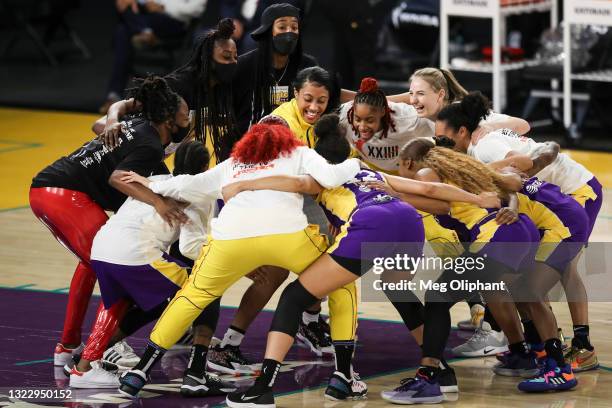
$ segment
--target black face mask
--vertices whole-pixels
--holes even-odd
[[[171,138],[173,143],[179,143],[189,134],[190,130],[190,126],[182,127],[177,125],[177,129],[178,129],[176,132],[171,134]]]
[[[274,50],[278,53],[282,55],[290,55],[295,49],[297,45],[298,39],[298,34],[293,32],[286,32],[277,35],[272,38]]]
[[[236,73],[237,69],[237,63],[222,64],[215,62],[214,65],[214,74],[217,80],[223,84],[227,84],[231,83]]]

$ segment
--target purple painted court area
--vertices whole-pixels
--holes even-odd
[[[0,407],[6,400],[6,395],[8,388],[66,388],[68,381],[59,368],[54,370],[51,359],[55,344],[60,337],[67,297],[63,294],[18,290],[0,289],[0,297],[2,304],[0,311],[0,325],[3,338],[0,355],[0,395]],[[218,405],[224,401],[223,397],[200,399],[184,399],[178,393],[182,376],[188,360],[188,350],[176,351],[170,350],[152,373],[152,380],[144,397],[132,402],[113,390],[73,390],[73,401],[64,403],[34,402],[40,406],[57,405],[75,407],[112,407],[119,406],[123,408],[130,406],[151,407],[202,407]],[[419,356],[418,347],[402,324],[362,319],[359,323],[358,334],[359,343],[355,365],[362,378],[394,372],[416,366]],[[324,386],[333,370],[333,359],[318,359],[308,350],[294,345],[277,380],[276,392],[285,393]],[[259,316],[250,329],[242,347],[243,353],[254,361],[261,361],[272,313],[264,312]],[[129,342],[137,353],[143,350],[150,327],[146,327],[130,338]],[[231,321],[233,309],[223,308],[216,336],[222,336]],[[83,332],[88,332],[99,298],[94,298],[91,303]],[[247,377],[232,377],[238,386],[249,386],[254,379]],[[453,331],[449,346],[457,345],[463,340]]]

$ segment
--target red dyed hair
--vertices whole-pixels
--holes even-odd
[[[246,134],[235,144],[230,157],[242,163],[249,164],[266,163],[283,156],[287,156],[298,147],[304,145],[301,141],[297,139],[293,133],[289,128],[279,125],[257,124],[252,126]]]
[[[376,79],[371,77],[367,77],[362,79],[359,89],[354,99],[353,105],[347,113],[347,118],[354,132],[358,134],[358,131],[353,124],[354,114],[354,106],[361,103],[383,109],[383,116],[381,119],[381,125],[382,131],[381,138],[387,137],[389,130],[396,131],[395,124],[391,114],[395,113],[389,106],[385,95],[383,91],[379,89],[378,84]]]

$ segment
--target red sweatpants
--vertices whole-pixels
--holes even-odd
[[[94,272],[90,265],[90,253],[93,240],[97,232],[108,218],[103,209],[86,194],[81,192],[62,188],[46,187],[42,188],[31,188],[29,196],[31,209],[35,215],[51,232],[56,239],[79,259],[76,269],[71,282],[61,343],[65,345],[78,345],[81,341],[81,329],[85,313],[95,285],[96,277]]]

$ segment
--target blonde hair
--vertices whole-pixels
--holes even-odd
[[[418,138],[407,143],[400,152],[400,159],[405,160],[410,159],[424,167],[434,170],[443,182],[454,184],[466,191],[475,194],[486,192],[496,192],[501,197],[507,200],[510,191],[504,187],[503,178],[484,164],[465,154],[443,147],[436,147],[433,141],[427,138]]]
[[[460,100],[468,94],[467,90],[461,86],[453,74],[449,70],[430,67],[426,67],[415,71],[411,76],[409,81],[411,82],[415,78],[421,78],[429,84],[435,92],[439,92],[441,89],[445,89],[445,101],[452,103]]]

